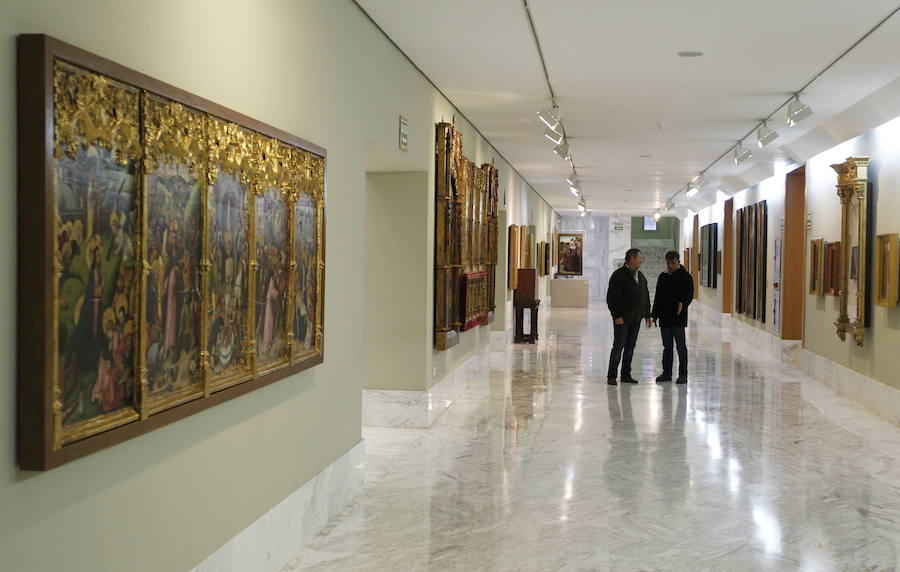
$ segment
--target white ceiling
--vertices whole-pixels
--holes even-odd
[[[753,2],[702,0],[529,0],[553,87],[561,107],[572,154],[589,208],[594,212],[650,214],[779,105],[898,6],[896,0],[867,0],[850,4],[845,0],[757,0]],[[522,0],[357,0],[358,4],[477,127],[547,201],[560,212],[574,211],[575,201],[563,179],[570,171],[568,164],[553,154],[535,112],[551,102]],[[744,146],[753,145],[754,158],[736,167],[728,155],[706,173],[711,186],[733,186],[770,170],[773,161],[791,159],[789,151],[780,149],[900,76],[900,18],[897,14],[804,92],[803,99],[816,113],[793,128],[787,128],[782,110],[770,124],[781,136],[763,151],[757,151],[753,137]],[[701,58],[680,58],[677,51],[704,51]]]

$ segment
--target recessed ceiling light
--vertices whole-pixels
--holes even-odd
[[[697,51],[679,51],[677,55],[684,58],[694,58],[703,56],[705,52]]]

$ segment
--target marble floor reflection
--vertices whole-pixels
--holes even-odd
[[[712,325],[696,324],[689,330],[691,373],[689,385],[655,384],[661,347],[658,330],[642,330],[634,363],[639,385],[606,386],[605,372],[612,327],[607,313],[599,309],[556,309],[544,313],[542,339],[537,346],[513,345],[491,355],[491,370],[471,382],[467,391],[429,430],[365,428],[367,481],[365,492],[307,547],[287,569],[326,571],[512,570],[544,571],[647,570],[896,570],[900,565],[900,431],[758,349],[752,339],[740,339]]]

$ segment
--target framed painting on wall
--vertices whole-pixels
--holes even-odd
[[[557,254],[559,262],[558,275],[581,276],[583,269],[583,233],[560,233]]]
[[[823,297],[825,293],[824,276],[824,271],[825,267],[824,260],[824,238],[810,240],[809,270],[809,284],[808,293]]]
[[[898,302],[898,282],[900,270],[900,253],[897,233],[877,235],[875,243],[875,271],[874,292],[875,304],[884,307],[896,307]]]
[[[508,227],[508,255],[507,268],[508,276],[507,285],[508,289],[517,289],[517,283],[519,260],[519,226],[514,224]]]
[[[716,255],[718,246],[717,242],[718,230],[718,223],[712,223],[701,227],[700,257],[699,255],[700,275],[701,285],[712,288],[717,288],[717,260]]]
[[[144,433],[323,362],[325,149],[93,54],[43,35],[19,36],[19,244],[30,246],[27,256],[20,254],[18,272],[21,311],[18,329],[19,466],[27,470],[45,470]],[[288,329],[300,312],[302,327]],[[302,309],[288,302],[303,297]]]

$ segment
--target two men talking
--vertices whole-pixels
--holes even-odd
[[[614,328],[613,346],[610,355],[607,381],[608,385],[617,385],[617,378],[624,383],[638,383],[631,375],[633,353],[643,320],[648,328],[656,323],[660,328],[663,344],[663,371],[656,382],[672,382],[675,347],[678,353],[679,365],[676,383],[682,384],[687,383],[688,365],[685,330],[688,318],[688,308],[693,298],[694,288],[692,277],[681,264],[678,253],[670,250],[666,255],[666,270],[658,278],[654,300],[651,307],[646,277],[639,269],[643,261],[643,257],[639,249],[632,248],[626,252],[625,264],[611,274],[607,296],[607,304],[613,320]]]

